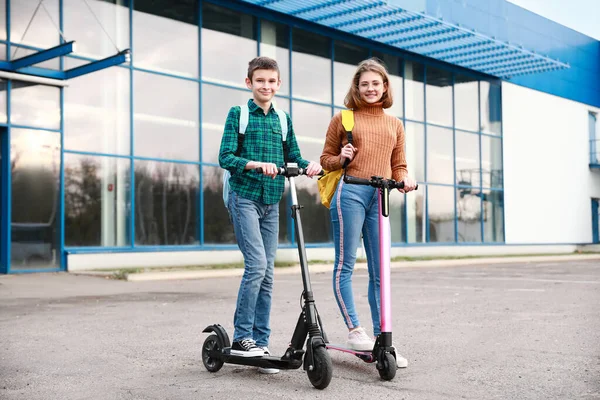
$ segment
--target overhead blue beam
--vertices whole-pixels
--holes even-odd
[[[87,64],[65,71],[66,79],[70,79],[93,72],[113,66],[121,64],[130,60],[130,53],[129,49],[122,51],[116,55],[108,57],[104,59],[96,61],[91,62]]]
[[[54,47],[34,53],[18,59],[10,61],[11,71],[30,66],[62,56],[66,55],[74,51],[75,44],[74,40]]]
[[[65,72],[45,68],[37,67],[25,67],[16,72],[23,74],[53,79],[58,79],[62,80],[66,79]]]

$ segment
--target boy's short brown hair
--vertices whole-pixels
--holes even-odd
[[[252,81],[254,71],[261,69],[269,70],[273,70],[277,72],[279,79],[280,73],[279,68],[276,60],[264,56],[260,56],[262,57],[257,57],[253,59],[249,62],[247,76],[250,81]]]

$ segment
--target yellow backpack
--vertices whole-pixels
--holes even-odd
[[[331,201],[336,190],[340,179],[345,172],[346,167],[348,163],[347,159],[342,168],[334,171],[323,171],[326,173],[318,179],[318,188],[320,193],[321,203],[326,207],[330,209]],[[347,134],[348,143],[352,144],[352,132],[354,125],[353,110],[341,110],[342,118],[342,124]]]

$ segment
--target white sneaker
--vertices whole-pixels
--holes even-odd
[[[392,343],[392,346],[391,346],[396,354],[396,360],[397,368],[407,368],[408,364],[408,362],[406,358],[405,358],[397,352],[396,348]]]
[[[348,334],[347,347],[353,350],[360,351],[369,351],[373,350],[374,342],[372,338],[365,332],[364,328],[360,327],[353,330]]]
[[[257,372],[264,374],[275,374],[280,372],[280,370],[276,368],[263,367],[259,367]],[[262,347],[265,356],[271,356],[271,354],[267,346],[264,347]]]

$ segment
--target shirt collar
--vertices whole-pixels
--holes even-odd
[[[247,104],[250,112],[253,113],[259,110],[262,112],[263,112],[262,108],[257,105],[254,101],[253,99],[249,99]],[[274,105],[272,101],[271,103],[269,113],[272,111],[274,111]]]

